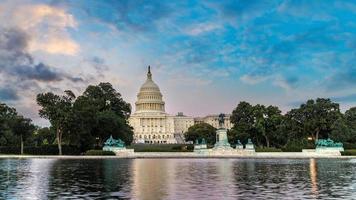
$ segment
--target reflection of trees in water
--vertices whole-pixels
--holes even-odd
[[[35,199],[74,198],[80,199],[97,197],[104,199],[113,198],[118,199],[122,198],[145,199],[198,199],[202,197],[206,199],[249,199],[268,199],[319,198],[323,199],[338,198],[352,199],[356,191],[356,164],[351,160],[325,159],[296,160],[282,159],[263,160],[243,159],[141,159],[132,160],[118,159],[72,160],[30,159],[10,160],[0,160],[0,199],[23,199],[30,197]]]
[[[291,198],[304,195],[310,191],[305,189],[309,181],[308,176],[307,166],[305,160],[289,160],[285,159],[280,160],[274,159],[272,160],[237,160],[234,164],[234,169],[235,185],[238,197],[245,197],[254,198],[258,197],[275,198],[280,197]]]
[[[7,160],[0,159],[0,192],[0,199],[7,199],[11,197],[12,195],[16,194],[16,188],[20,187],[19,184],[21,184],[21,180],[23,180],[29,172],[28,171],[28,166],[29,160],[21,160],[5,159]],[[20,161],[22,164],[18,165]]]
[[[0,160],[0,199],[24,199],[28,198],[37,199],[45,199],[48,191],[48,172],[51,167],[55,162],[55,160],[49,159],[24,159],[16,160],[10,159],[8,160]]]
[[[316,175],[317,180],[318,198],[338,198],[342,197],[346,199],[350,198],[351,199],[355,199],[356,189],[356,167],[355,163],[353,163],[347,160],[342,161],[338,159],[316,159],[315,165],[317,165],[317,177]]]
[[[130,188],[130,181],[131,175],[130,170],[131,160],[113,159],[95,159],[73,160],[69,159],[67,160],[60,160],[51,170],[50,174],[51,178],[49,182],[49,189],[51,192],[48,197],[73,197],[77,198],[92,197],[116,197],[114,198],[126,197]]]

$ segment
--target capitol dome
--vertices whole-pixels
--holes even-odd
[[[145,82],[141,87],[139,92],[137,96],[137,100],[135,104],[136,106],[136,112],[165,112],[165,104],[163,100],[162,99],[162,95],[158,86],[152,79],[152,74],[150,70],[150,66],[148,66],[147,80]]]

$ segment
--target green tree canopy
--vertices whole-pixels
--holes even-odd
[[[22,116],[16,116],[15,119],[14,117],[10,123],[13,134],[20,137],[21,147],[21,154],[25,153],[24,152],[23,150],[24,148],[24,140],[25,140],[30,136],[32,135],[35,129],[35,126],[31,123],[31,119],[25,118]]]
[[[20,141],[21,148],[21,152],[23,155],[24,140],[25,140],[30,136],[32,135],[35,129],[35,127],[32,123],[31,119],[25,118],[17,113],[15,108],[12,108],[3,103],[0,103],[0,145],[5,145],[7,146],[14,145],[18,144],[18,141]]]
[[[303,131],[310,136],[315,140],[317,140],[321,137],[322,138],[328,138],[328,135],[331,133],[333,124],[340,117],[341,113],[339,108],[339,104],[333,102],[329,99],[319,98],[315,100],[309,100],[304,104],[302,104],[299,108],[295,110],[296,114],[294,119],[303,127]]]
[[[250,138],[259,146],[263,145],[269,147],[272,142],[276,141],[280,133],[279,129],[283,120],[283,116],[280,111],[278,107],[274,106],[266,106],[258,104],[254,106],[246,102],[240,102],[237,106],[232,113],[231,117],[231,121],[233,124],[233,129],[229,133],[229,138],[234,138],[236,143],[236,139],[240,139],[244,143],[246,142],[246,138]]]
[[[114,89],[110,83],[101,83],[95,86],[92,85],[88,86],[83,95],[78,97],[74,105],[75,112],[78,123],[76,123],[82,131],[80,137],[84,137],[91,141],[95,140],[100,145],[111,135],[124,141],[127,145],[131,143],[133,139],[132,127],[129,126],[127,121],[131,113],[131,108],[130,104],[124,101],[119,93]],[[76,141],[81,141],[82,146],[87,146],[87,144],[78,137]]]
[[[196,124],[188,128],[188,131],[184,134],[186,142],[187,141],[191,141],[195,142],[198,139],[200,141],[203,139],[205,139],[208,145],[209,144],[215,144],[216,140],[216,128],[215,128],[209,124],[205,123],[199,123],[201,124]]]
[[[72,122],[73,114],[73,104],[75,99],[75,95],[72,91],[66,90],[65,95],[59,96],[61,95],[56,95],[51,92],[37,95],[37,104],[42,107],[39,111],[39,115],[44,118],[49,120],[51,124],[56,130],[56,140],[58,145],[59,155],[62,155],[62,139],[64,133],[70,133],[70,129],[68,128]]]

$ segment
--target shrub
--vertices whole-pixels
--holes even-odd
[[[40,146],[25,146],[24,149],[24,154],[33,155],[58,155],[58,146],[56,145],[44,145]],[[62,151],[63,155],[80,155],[80,149],[75,146],[63,145],[62,146]],[[1,146],[0,149],[0,154],[20,154],[20,147],[14,146]]]
[[[95,150],[89,150],[84,154],[87,156],[93,156],[97,155],[108,156],[112,156],[116,155],[115,153],[111,151]]]
[[[287,143],[285,147],[282,148],[282,151],[285,152],[302,152],[302,149],[313,149],[315,148],[315,144],[312,142],[305,139],[300,139],[302,140],[292,140]]]
[[[288,146],[281,149],[283,150],[281,151],[286,152],[302,152],[303,147],[293,146]]]
[[[348,149],[350,150],[346,150],[342,152],[341,151],[341,155],[346,156],[356,156],[356,149]]]
[[[255,151],[258,152],[282,152],[282,150],[280,149],[275,148],[271,147],[269,148],[256,148]]]
[[[344,149],[356,149],[356,144],[352,143],[343,143],[344,147]]]

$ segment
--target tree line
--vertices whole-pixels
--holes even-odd
[[[114,89],[110,83],[99,83],[101,84],[88,86],[81,96],[76,97],[72,91],[66,90],[63,95],[58,95],[51,92],[38,94],[36,99],[37,103],[40,107],[39,114],[42,118],[48,119],[51,125],[50,128],[37,128],[32,124],[30,119],[18,117],[15,109],[9,107],[1,103],[0,118],[0,145],[5,146],[14,145],[14,141],[1,143],[1,139],[11,138],[12,135],[20,136],[22,141],[26,138],[32,138],[26,143],[30,145],[54,144],[58,145],[58,149],[59,155],[62,155],[62,144],[76,146],[83,152],[93,148],[102,146],[103,142],[111,135],[124,141],[127,145],[131,143],[133,139],[133,133],[132,128],[128,124],[128,119],[131,113],[131,108],[130,104],[124,101],[119,93]]]
[[[49,120],[51,126],[42,128],[35,126],[30,119],[20,115],[12,108],[0,102],[0,146],[21,146],[21,154],[24,145],[37,146],[54,144],[58,146],[58,152],[62,155],[62,145],[76,146],[82,152],[97,147],[101,147],[104,141],[111,135],[122,140],[128,145],[133,141],[133,129],[128,123],[128,119],[131,113],[131,105],[122,99],[121,94],[114,89],[110,83],[101,83],[97,85],[89,85],[81,95],[76,97],[72,91],[67,90],[61,95],[50,92],[38,94],[36,100],[40,107],[39,116]],[[330,138],[336,141],[346,143],[356,143],[356,107],[351,108],[344,113],[340,111],[339,104],[327,99],[319,98],[315,100],[310,100],[283,114],[277,106],[253,105],[244,101],[239,103],[233,111],[230,120],[234,127],[228,131],[229,142],[234,145],[239,139],[244,145],[249,137],[257,147],[273,147],[277,148],[296,147],[304,147],[321,138]],[[215,134],[216,129],[208,124],[203,123],[191,126],[185,134],[186,141],[206,140],[208,144],[213,145],[216,139]]]
[[[339,104],[334,102],[329,99],[321,98],[315,100],[311,99],[305,103],[301,104],[299,108],[292,109],[283,115],[281,111],[277,106],[267,106],[259,104],[253,105],[244,101],[239,103],[232,113],[230,121],[233,125],[232,129],[228,131],[228,137],[231,144],[235,144],[239,139],[244,145],[250,137],[257,147],[294,148],[302,148],[314,143],[316,140],[330,138],[336,141],[346,143],[356,143],[356,107],[351,108],[344,113],[340,111]],[[197,139],[205,138],[209,144],[215,144],[215,130],[209,124],[200,124],[190,127],[185,135],[187,141],[194,141]]]

